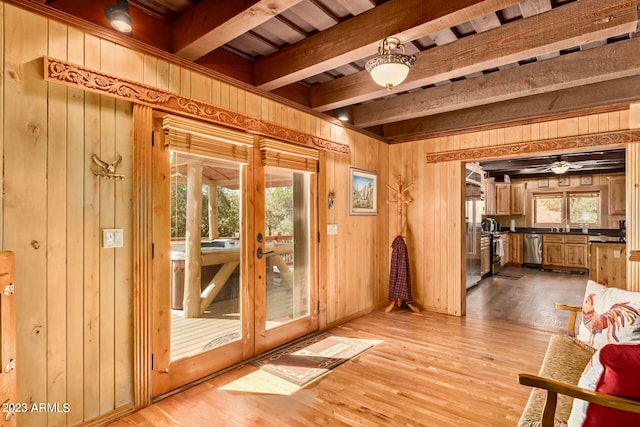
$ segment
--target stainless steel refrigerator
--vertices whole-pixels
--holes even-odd
[[[481,178],[480,173],[466,169],[465,195],[466,245],[466,288],[468,289],[478,283],[481,279],[481,253],[480,249],[481,233],[481,223],[484,212],[484,202],[481,184]]]

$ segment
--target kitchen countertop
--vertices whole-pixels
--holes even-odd
[[[621,240],[621,235],[620,230],[614,229],[590,229],[588,234],[583,233],[581,229],[575,229],[568,232],[564,231],[550,231],[549,229],[531,228],[516,228],[515,233],[538,234],[578,235],[584,235],[589,237],[589,243],[606,244],[626,244],[626,242]],[[503,230],[492,233],[494,236],[498,236],[510,233],[510,230]]]

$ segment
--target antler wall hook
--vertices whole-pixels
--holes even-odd
[[[100,171],[93,171],[94,175],[101,177],[105,177],[111,179],[118,179],[123,180],[125,175],[117,174],[116,173],[117,166],[122,162],[122,157],[119,153],[117,158],[113,163],[108,163],[101,159],[94,153],[92,157],[93,162],[100,167]]]

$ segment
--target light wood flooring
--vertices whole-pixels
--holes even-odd
[[[302,388],[270,376],[249,364],[238,367],[117,421],[112,426],[437,426],[515,426],[531,389],[517,384],[516,374],[522,372],[537,373],[552,331],[564,329],[563,319],[548,306],[556,302],[579,304],[586,284],[586,276],[559,274],[526,269],[522,278],[515,280],[492,278],[470,290],[468,296],[468,316],[462,318],[427,312],[415,314],[408,310],[396,309],[387,314],[379,310],[330,330],[337,335],[370,340],[376,344],[373,348],[336,368],[328,374]]]

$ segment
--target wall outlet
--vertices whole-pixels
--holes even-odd
[[[330,235],[337,235],[338,233],[338,224],[327,224],[327,234]]]
[[[103,243],[102,248],[114,248],[123,247],[123,229],[103,229]]]

